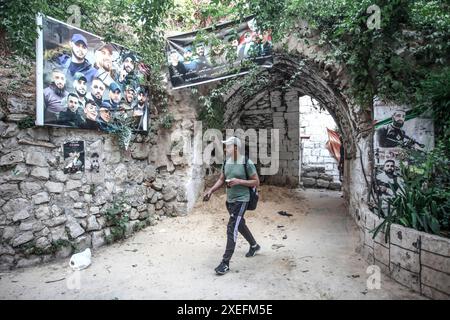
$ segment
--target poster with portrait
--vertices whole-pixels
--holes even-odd
[[[432,120],[414,112],[409,108],[405,106],[386,105],[383,103],[376,103],[374,107],[375,129],[374,139],[375,179],[375,187],[377,195],[382,201],[382,208],[387,208],[386,200],[394,196],[398,189],[402,186],[403,182],[401,174],[401,163],[408,165],[404,156],[406,150],[416,150],[420,152],[429,152],[434,146],[434,128]]]
[[[72,141],[64,143],[63,147],[64,167],[63,172],[66,174],[72,174],[80,172],[84,172],[85,168],[85,154],[84,141]]]
[[[273,58],[272,54],[273,48],[271,30],[259,30],[254,17],[247,17],[242,23],[230,22],[197,31],[178,35],[167,38],[166,54],[170,81],[174,89],[182,88],[227,78],[247,73],[249,68],[245,66],[245,61],[251,61],[263,67],[270,68],[273,64]]]
[[[97,130],[108,132],[114,131],[119,123],[126,123],[131,126],[135,132],[147,131],[149,106],[150,101],[148,92],[144,84],[147,69],[136,53],[116,44],[103,42],[102,38],[49,17],[38,15],[37,23],[42,26],[37,43],[36,65],[37,71],[37,125]]]

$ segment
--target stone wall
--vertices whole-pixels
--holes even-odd
[[[0,202],[0,230],[1,242],[0,261],[2,266],[24,266],[51,259],[54,249],[58,257],[69,255],[72,251],[69,243],[78,251],[88,247],[96,248],[104,244],[112,232],[104,212],[123,195],[128,204],[127,209],[130,221],[127,227],[128,235],[140,222],[153,225],[161,216],[182,214],[186,212],[186,201],[185,190],[166,178],[168,173],[148,163],[147,141],[132,144],[130,154],[123,154],[110,136],[104,134],[55,128],[51,129],[46,128],[19,130],[16,124],[0,122],[1,131],[0,188],[2,195]],[[61,147],[64,142],[79,140],[85,141],[86,161],[85,173],[69,174],[62,173],[64,164]],[[99,153],[100,172],[90,171],[90,157],[94,151]],[[56,246],[65,240],[66,246]],[[28,140],[31,144],[23,144]]]
[[[357,217],[359,224],[362,244],[361,253],[367,262],[379,266],[383,274],[408,287],[432,299],[450,299],[450,239],[448,239],[396,225],[391,226],[387,242],[385,232],[380,232],[373,240],[372,230],[383,221],[366,207],[358,212]]]
[[[173,150],[173,140],[181,138],[183,150],[191,150],[194,122],[197,115],[195,102],[187,91],[169,92],[169,109],[176,119],[171,130],[160,129],[148,135],[136,135],[128,151],[120,150],[114,137],[105,133],[87,130],[41,127],[19,129],[18,121],[35,112],[34,94],[25,89],[1,97],[7,102],[1,107],[0,119],[0,269],[23,267],[69,256],[73,252],[89,247],[96,249],[114,238],[115,228],[107,218],[106,211],[121,199],[125,200],[125,212],[130,217],[126,225],[126,236],[146,226],[156,224],[158,220],[173,216],[186,214],[202,188],[202,166],[193,167],[192,153]],[[63,174],[64,161],[62,147],[66,141],[85,141],[85,171],[77,174]],[[99,171],[91,170],[91,156],[94,151],[99,155]],[[35,84],[30,80],[26,85],[32,88]],[[0,74],[7,75],[7,70],[2,69]],[[154,113],[151,120],[156,121]]]
[[[306,188],[331,189],[329,190],[341,190],[341,183],[332,181],[334,177],[326,173],[325,167],[312,167],[302,166],[302,171],[301,182],[303,187]]]
[[[364,177],[365,173],[370,182],[370,162],[371,144],[369,139],[361,139],[359,143],[360,152],[355,159],[347,160],[345,164],[343,189],[348,205],[349,212],[353,217],[358,227],[360,237],[359,250],[364,259],[371,265],[378,265],[382,273],[382,277],[387,276],[403,285],[432,299],[450,299],[450,239],[444,238],[397,225],[392,225],[386,242],[386,233],[380,232],[374,239],[372,230],[384,220],[377,217],[367,206],[368,188]]]

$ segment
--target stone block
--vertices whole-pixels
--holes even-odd
[[[148,157],[149,149],[148,144],[144,143],[132,143],[130,147],[131,155],[133,159],[142,160],[146,160]]]
[[[86,231],[100,230],[101,228],[101,227],[97,221],[96,217],[92,215],[87,220],[87,226]]]
[[[68,240],[68,237],[66,231],[65,226],[60,226],[56,227],[52,227],[50,231],[52,242],[55,242],[59,240]]]
[[[447,294],[435,289],[435,288],[430,287],[423,284],[422,284],[421,288],[423,289],[421,291],[423,295],[434,300],[450,300],[450,294]]]
[[[327,187],[331,190],[340,191],[342,187],[341,183],[339,182],[330,182],[329,187]]]
[[[68,180],[66,183],[66,191],[68,191],[80,188],[83,185],[81,181],[79,180]]]
[[[47,181],[49,182],[45,183],[45,188],[46,188],[48,192],[53,193],[59,193],[63,192],[64,188],[64,184],[62,183]]]
[[[421,238],[421,249],[424,250],[437,254],[438,254],[449,257],[450,255],[450,239],[443,238],[435,235],[427,234],[422,232],[421,234],[420,232]]]
[[[68,232],[71,238],[74,239],[82,235],[85,231],[77,221],[77,220],[71,217],[70,217],[67,222],[66,226],[68,230]]]
[[[16,267],[18,268],[22,268],[34,266],[38,265],[41,261],[41,258],[39,257],[35,257],[26,259],[24,258],[19,260],[17,263]]]
[[[403,285],[414,290],[419,292],[420,290],[420,283],[419,274],[406,270],[402,268],[398,265],[391,263],[390,268],[390,274],[392,278],[393,279]]]
[[[391,243],[398,246],[412,251],[417,253],[419,252],[420,236],[418,232],[412,229],[409,229],[402,226],[396,224],[392,224],[390,230],[390,239]]]
[[[19,194],[19,187],[17,183],[2,183],[4,184],[0,184],[0,194],[3,199],[9,199],[15,197]]]
[[[24,155],[22,151],[18,150],[19,151],[14,151],[9,153],[5,155],[0,158],[0,166],[5,166],[14,164],[19,163],[24,161]]]
[[[435,270],[430,268],[426,266],[422,266],[421,276],[421,280],[422,284],[432,287],[438,290],[447,294],[450,294],[450,274]]]
[[[24,220],[30,217],[29,211],[24,208],[21,209],[17,209],[13,216],[12,220],[15,222],[19,221]]]
[[[36,167],[34,168],[33,168],[30,174],[31,176],[41,180],[48,180],[49,178],[49,169],[46,167]]]
[[[307,188],[311,188],[316,186],[316,179],[312,178],[302,178],[301,180],[303,184],[304,187]]]
[[[388,266],[390,265],[390,257],[389,248],[382,245],[376,242],[374,242],[374,256],[375,260],[380,262]]]
[[[45,157],[45,154],[40,152],[31,152],[26,155],[26,163],[27,165],[31,165],[43,167],[47,167],[48,165],[47,161]]]
[[[106,243],[104,233],[103,231],[92,232],[92,246],[94,249],[98,248],[102,246]]]
[[[48,220],[43,221],[44,225],[48,226],[49,227],[55,227],[64,224],[67,220],[66,216],[58,216],[53,218],[52,218]]]
[[[39,204],[46,203],[50,201],[49,196],[47,192],[41,192],[37,194],[32,196],[33,203],[37,205]]]
[[[317,179],[316,182],[318,188],[328,188],[330,183],[328,183],[330,182],[325,180],[319,179]]]
[[[391,262],[403,268],[412,272],[419,273],[420,271],[420,258],[418,253],[408,250],[402,248],[396,245],[390,244],[390,262]]]
[[[432,253],[428,251],[422,250],[421,251],[421,258],[420,260],[422,265],[425,266],[430,267],[436,270],[448,273],[450,273],[450,257],[443,256]]]
[[[34,239],[34,237],[33,232],[29,231],[28,232],[20,233],[13,239],[12,246],[15,247],[19,246],[28,242],[29,242]]]
[[[319,177],[319,173],[316,171],[308,171],[304,172],[303,176],[305,177],[317,179]]]
[[[35,208],[34,211],[35,218],[39,220],[45,220],[49,218],[50,216],[50,210],[48,206],[46,205],[44,206],[40,206]]]
[[[33,222],[26,222],[22,221],[19,226],[19,230],[22,231],[28,231],[33,230]],[[28,216],[30,215],[27,212]]]
[[[139,212],[136,208],[132,208],[129,216],[130,220],[137,220],[139,217]]]
[[[325,173],[320,173],[318,177],[323,180],[329,181],[329,182],[333,181],[333,176],[330,175]]]

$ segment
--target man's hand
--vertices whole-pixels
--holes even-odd
[[[203,200],[204,201],[208,201],[210,198],[212,194],[212,190],[211,189],[209,190],[208,191],[204,193]]]
[[[241,179],[233,178],[231,179],[227,182],[227,186],[230,187],[232,187],[236,185],[240,185],[241,183]]]

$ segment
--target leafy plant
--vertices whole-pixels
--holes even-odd
[[[21,120],[17,123],[19,129],[26,129],[31,128],[35,126],[35,121],[34,117],[30,116],[27,116],[27,117]]]
[[[171,113],[167,113],[162,117],[160,119],[160,123],[162,127],[166,129],[170,129],[172,127],[174,120],[175,120],[173,115]]]
[[[129,216],[127,211],[128,203],[124,199],[120,198],[114,200],[109,207],[106,209],[104,214],[106,218],[107,224],[111,226],[111,234],[105,238],[108,243],[111,243],[124,238],[127,225],[129,221]]]

